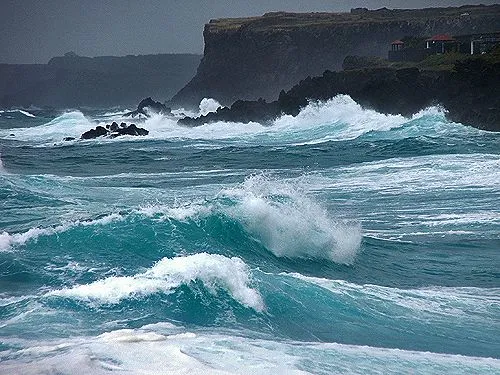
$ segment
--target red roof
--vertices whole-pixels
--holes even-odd
[[[429,41],[455,41],[455,39],[446,34],[437,34],[439,35],[434,35],[434,36],[426,40]]]
[[[404,42],[400,40],[396,40],[391,43],[393,45],[403,45],[404,43]]]

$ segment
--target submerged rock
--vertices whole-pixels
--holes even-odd
[[[126,123],[121,123],[119,126],[115,121],[110,125],[102,126],[98,126],[94,129],[91,129],[81,135],[80,139],[94,139],[100,137],[107,136],[113,138],[120,136],[126,135],[137,136],[144,136],[149,134],[149,131],[143,128],[138,127],[134,124],[127,125]],[[70,136],[63,139],[66,140],[72,140]]]

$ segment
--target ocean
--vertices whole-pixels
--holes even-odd
[[[297,117],[283,116],[267,127],[259,124],[215,123],[195,128],[181,128],[173,118],[156,115],[141,119],[125,118],[126,109],[68,111],[0,110],[0,374],[9,374],[397,374],[500,374],[500,135],[446,120],[444,108],[430,107],[409,118],[363,109],[348,96],[338,96],[326,102],[308,104]],[[146,137],[64,141],[64,137],[79,137],[85,130],[114,121],[134,122],[150,131]],[[218,105],[213,99],[203,99],[199,113],[213,111]]]

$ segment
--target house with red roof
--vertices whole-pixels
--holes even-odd
[[[457,41],[452,37],[446,34],[440,34],[432,36],[431,38],[426,39],[426,49],[432,54],[443,54],[447,52],[456,52],[457,48]]]

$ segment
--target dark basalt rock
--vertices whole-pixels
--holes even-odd
[[[164,104],[159,102],[154,101],[151,97],[149,97],[142,100],[139,104],[136,110],[128,113],[125,115],[134,117],[141,114],[147,116],[146,108],[153,112],[160,113],[166,115],[171,115],[171,109]]]
[[[92,139],[107,135],[108,135],[108,130],[105,128],[101,126],[98,126],[94,129],[92,129],[82,134],[80,138],[83,139]]]
[[[117,129],[110,134],[110,137],[113,138],[124,135],[139,136],[144,136],[149,134],[149,131],[143,128],[138,128],[135,124],[131,124],[131,125]]]
[[[138,136],[144,136],[149,134],[149,131],[143,128],[139,128],[134,124],[127,125],[126,123],[121,123],[119,126],[115,121],[110,125],[106,125],[106,127],[98,126],[94,129],[89,130],[81,135],[80,139],[94,139],[99,137],[108,136],[112,138],[125,135]],[[67,137],[63,140],[70,140],[75,139],[71,137]]]
[[[184,126],[193,127],[213,122],[221,121],[238,122],[242,123],[257,122],[265,124],[269,124],[280,115],[280,111],[276,102],[268,103],[262,99],[255,101],[249,101],[237,100],[230,108],[224,107],[219,107],[216,112],[207,113],[207,115],[196,118],[186,117],[178,120],[178,124]]]

